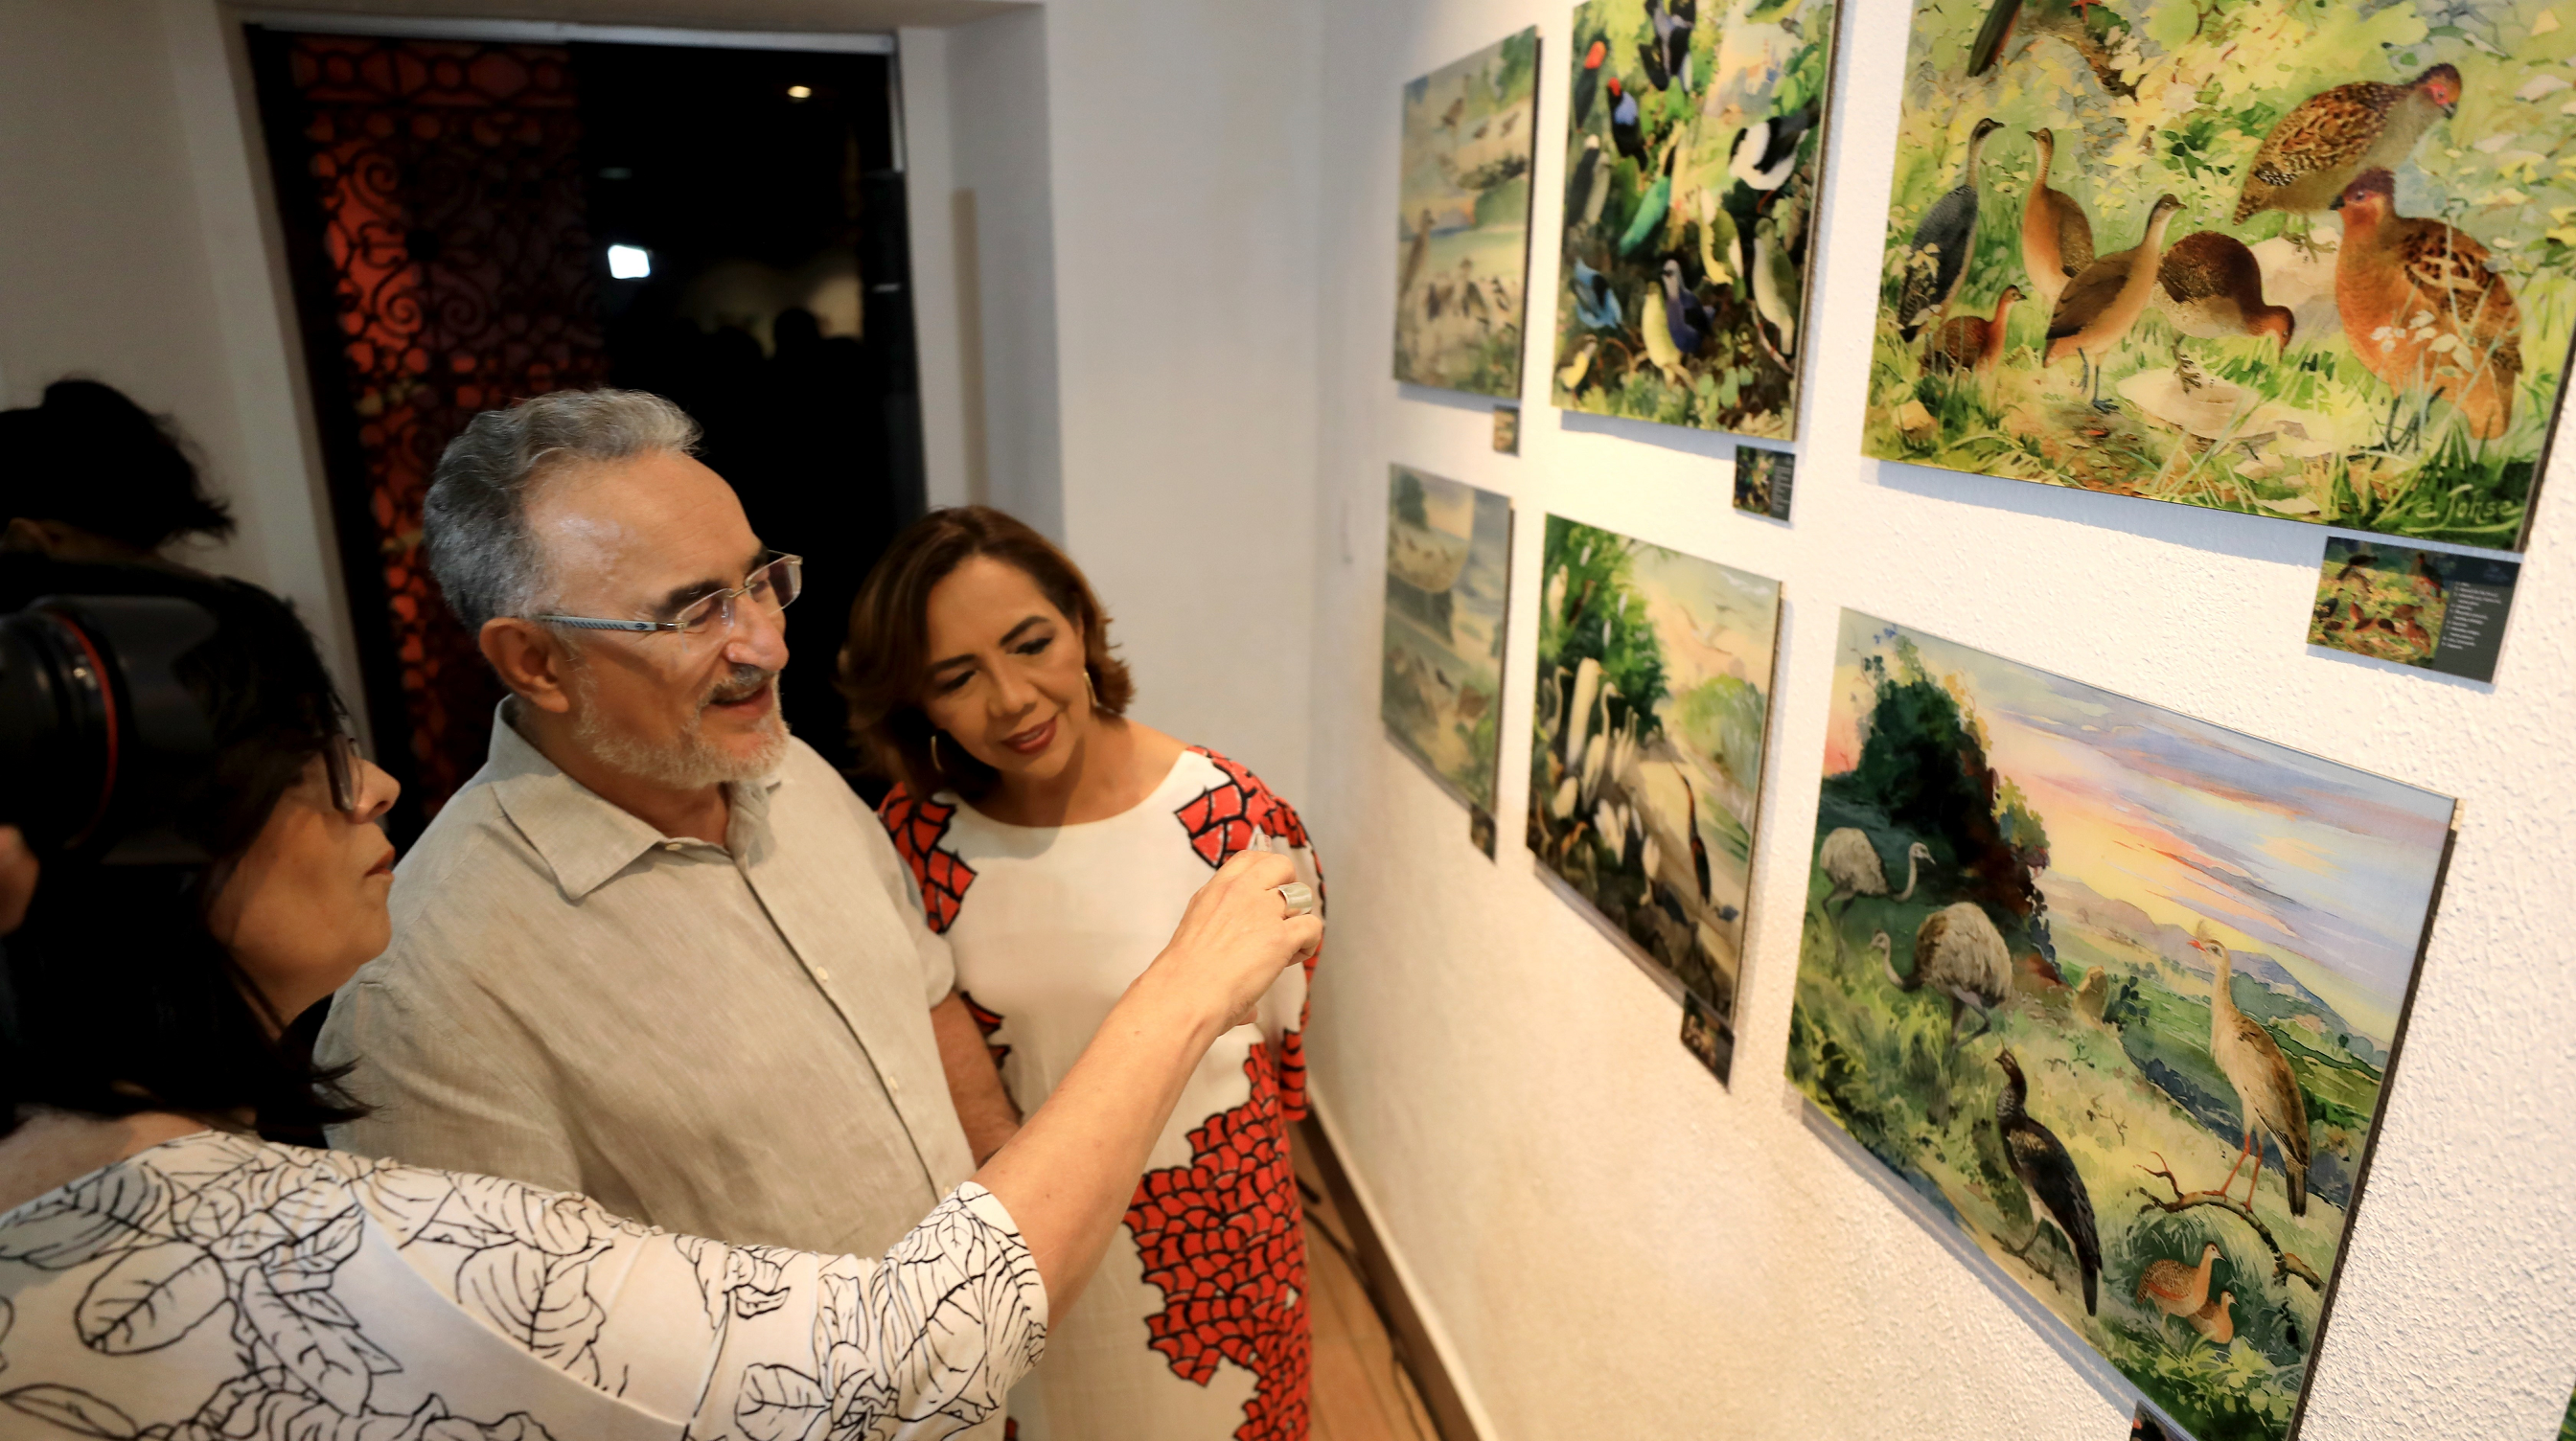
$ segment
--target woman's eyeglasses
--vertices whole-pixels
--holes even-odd
[[[801,592],[802,556],[780,555],[756,568],[743,586],[706,595],[688,604],[666,621],[621,620],[553,614],[533,616],[538,622],[584,629],[639,633],[667,632],[697,638],[730,631],[735,621],[737,599],[748,598],[773,613],[782,612]]]
[[[354,820],[361,815],[360,753],[356,739],[345,732],[335,732],[327,739],[322,754],[334,807]]]

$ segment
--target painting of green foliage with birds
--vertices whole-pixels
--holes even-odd
[[[2550,0],[1917,0],[1907,64],[1865,435],[1867,453],[1887,459],[2286,519],[2520,550],[2576,329],[2576,15],[2563,22]]]
[[[1794,438],[1815,191],[1818,184],[1838,5],[1832,0],[1591,0],[1575,9],[1553,396],[1559,407],[1776,439]]]
[[[1539,41],[1534,26],[1408,83],[1403,91],[1398,218],[1398,279],[1393,374],[1403,382],[1516,400],[1520,393]]]
[[[2454,814],[2450,799],[1848,610],[1843,612],[1786,1067],[1791,1081],[1822,1111],[2199,1441],[2279,1441],[2292,1431],[2399,1039]]]
[[[1730,1065],[1752,841],[1764,760],[1779,613],[1779,582],[1550,515],[1545,533],[1527,841],[1538,863],[1669,989],[1696,995],[1717,1032],[1710,1068],[1724,1081]]]
[[[1489,810],[1494,803],[1499,757],[1498,728],[1513,515],[1508,497],[1399,465],[1391,469],[1380,715],[1390,737],[1470,807]]]

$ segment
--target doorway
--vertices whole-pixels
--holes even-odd
[[[440,451],[476,412],[547,390],[609,384],[656,390],[686,408],[705,430],[703,457],[734,485],[765,543],[807,556],[807,594],[786,616],[793,671],[780,691],[788,724],[845,774],[855,765],[832,672],[851,599],[893,533],[924,507],[898,102],[892,54],[582,41],[536,44],[435,35],[325,35],[251,26],[249,34],[378,758],[406,785],[394,835],[405,844],[483,762],[498,687],[420,563],[420,504]]]

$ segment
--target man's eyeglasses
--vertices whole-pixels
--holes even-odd
[[[730,630],[735,620],[737,598],[749,598],[774,613],[783,611],[801,592],[802,556],[780,555],[757,568],[743,586],[706,595],[688,604],[667,621],[622,620],[549,614],[532,617],[542,623],[585,629],[638,633],[670,632],[687,637],[699,637]]]

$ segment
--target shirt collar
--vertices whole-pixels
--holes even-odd
[[[504,699],[496,709],[485,773],[496,803],[554,873],[560,887],[575,901],[583,898],[669,839],[653,826],[588,789],[546,757],[512,725],[513,699]],[[783,765],[753,784],[729,783],[729,849],[746,853],[745,842],[765,832],[772,793],[786,781]]]

